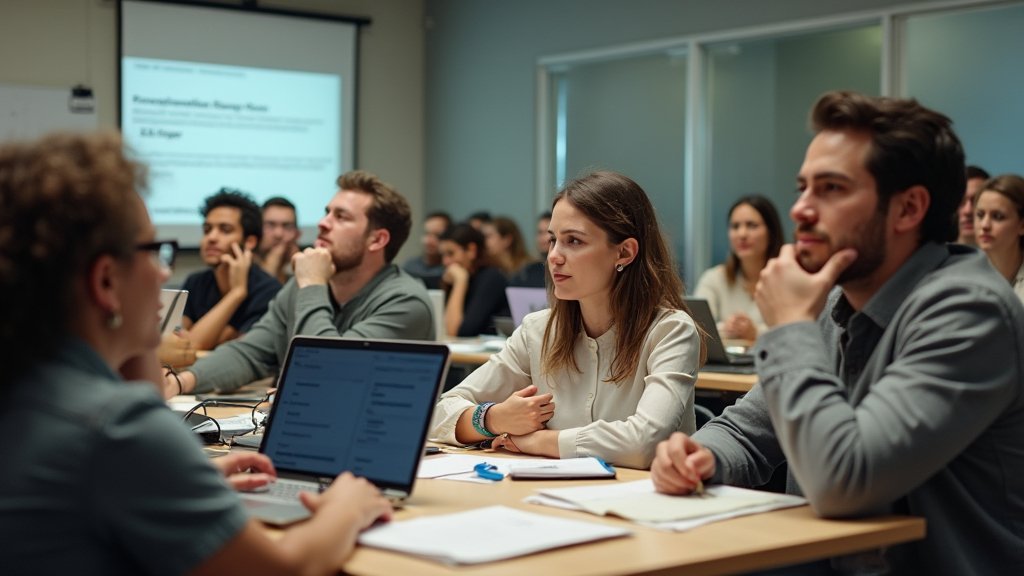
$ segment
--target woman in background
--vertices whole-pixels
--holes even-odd
[[[491,266],[486,250],[483,234],[468,224],[458,224],[451,227],[441,235],[440,248],[445,269],[442,279],[442,286],[446,292],[445,325],[448,336],[475,336],[485,333],[495,333],[492,317],[509,315],[505,290],[507,283],[505,276],[495,267]]]
[[[753,293],[761,271],[769,259],[777,256],[783,243],[782,227],[777,211],[770,200],[761,195],[752,195],[739,198],[729,210],[729,233],[730,253],[725,263],[709,269],[701,277],[694,292],[696,297],[706,299],[724,337],[754,341],[766,327],[759,310],[753,299]]]
[[[598,172],[570,182],[555,198],[550,225],[550,248],[548,255],[550,309],[529,314],[506,343],[505,348],[441,398],[435,410],[432,437],[451,444],[471,444],[490,439],[494,448],[558,458],[596,456],[618,465],[643,469],[650,465],[657,443],[675,431],[694,431],[694,384],[703,353],[700,335],[682,300],[683,287],[647,196],[635,182],[617,173]]]
[[[390,517],[390,505],[369,482],[342,474],[323,494],[302,496],[313,517],[272,540],[247,512],[231,488],[253,488],[273,480],[276,471],[266,456],[243,452],[208,461],[193,434],[167,407],[158,391],[159,295],[174,257],[174,243],[159,241],[137,190],[144,186],[143,167],[125,158],[121,138],[113,133],[89,136],[57,135],[32,144],[16,144],[0,147],[0,349],[4,349],[4,367],[0,374],[0,434],[11,440],[0,445],[0,539],[4,544],[4,573],[77,574],[224,574],[337,573],[352,550],[358,533],[377,519]]]
[[[982,186],[981,191],[974,199],[975,229],[977,246],[986,253],[995,269],[1011,283],[1016,294],[1024,301],[1024,178],[1013,174],[1006,174],[990,179]]]
[[[481,225],[481,231],[484,235],[487,252],[491,263],[500,269],[506,276],[510,278],[520,271],[525,265],[529,264],[532,260],[528,252],[522,235],[516,223],[508,217],[499,216]]]

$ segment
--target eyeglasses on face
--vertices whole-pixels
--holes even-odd
[[[135,250],[150,252],[154,255],[161,266],[167,269],[172,269],[178,249],[178,243],[174,240],[166,240],[164,241],[156,241],[138,244]]]

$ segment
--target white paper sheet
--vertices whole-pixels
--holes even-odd
[[[474,564],[501,560],[561,547],[631,534],[630,529],[533,513],[503,506],[492,506],[452,514],[423,517],[380,525],[364,532],[359,538],[360,544],[414,555],[449,564]]]

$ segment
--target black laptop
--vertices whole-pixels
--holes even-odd
[[[721,338],[707,300],[692,298],[686,298],[686,303],[690,310],[693,318],[708,334],[707,345],[708,349],[707,362],[702,369],[706,371],[747,374],[755,373],[753,356],[749,354],[736,354],[727,352]]]
[[[447,372],[449,348],[443,344],[426,342],[365,340],[295,336],[291,341],[259,451],[273,460],[279,479],[265,492],[242,493],[242,499],[253,516],[271,524],[288,524],[310,516],[298,499],[298,492],[323,490],[340,472],[349,471],[372,482],[396,504],[411,494],[432,414]]]

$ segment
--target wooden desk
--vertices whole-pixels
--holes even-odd
[[[724,574],[798,563],[881,547],[923,538],[926,524],[922,518],[892,517],[841,521],[820,519],[806,506],[754,515],[711,524],[683,533],[662,532],[615,519],[601,518],[583,513],[521,503],[522,498],[541,487],[583,484],[587,482],[517,482],[508,480],[488,485],[439,480],[419,480],[406,508],[396,513],[396,520],[457,511],[496,504],[502,504],[533,512],[630,527],[633,536],[555,550],[495,563],[452,567],[391,552],[359,547],[346,566],[346,573],[364,576],[402,574],[433,575],[490,575],[556,574],[560,576],[637,574],[660,575],[683,573],[690,575]],[[619,469],[620,480],[635,480],[648,476],[646,471]]]

